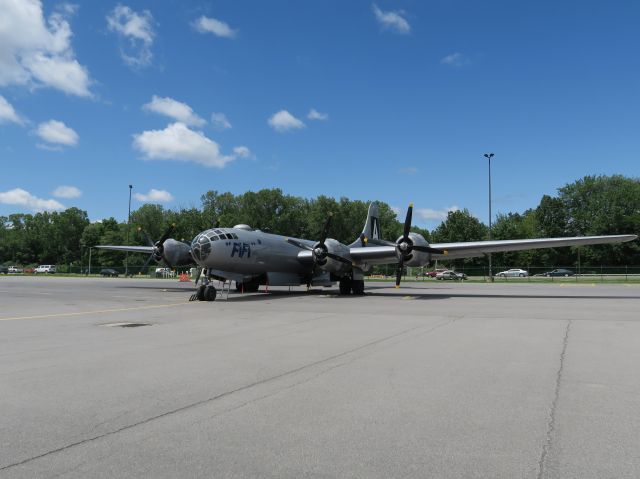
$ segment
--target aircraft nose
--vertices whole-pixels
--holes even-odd
[[[209,238],[205,233],[200,233],[193,241],[191,247],[193,257],[197,261],[201,263],[205,261],[209,256],[211,252],[211,242]]]

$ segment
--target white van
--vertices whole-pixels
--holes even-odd
[[[33,271],[37,274],[40,273],[48,274],[52,274],[56,273],[56,266],[54,265],[40,265]]]

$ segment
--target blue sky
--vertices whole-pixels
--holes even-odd
[[[307,197],[321,195],[383,201],[402,209],[415,202],[414,223],[433,229],[450,208],[466,208],[487,222],[487,152],[496,153],[492,162],[494,212],[522,211],[537,204],[541,196],[587,174],[619,174],[639,176],[640,128],[640,3],[632,1],[539,1],[535,2],[434,0],[322,1],[190,1],[82,2],[76,3],[0,0],[0,155],[0,215],[76,206],[87,211],[92,221],[111,216],[126,220],[129,186],[134,184],[132,210],[149,201],[171,208],[200,206],[200,196],[208,190],[240,192],[277,187],[289,194]]]

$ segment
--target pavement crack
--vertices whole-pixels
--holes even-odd
[[[554,394],[549,413],[549,419],[547,427],[546,438],[545,444],[543,445],[538,465],[537,479],[541,479],[544,477],[547,457],[552,446],[553,437],[556,426],[556,413],[559,397],[564,365],[569,336],[572,320],[568,320],[564,335],[560,360],[559,368],[556,374],[556,380]]]
[[[0,467],[0,472],[12,468],[85,444],[134,428],[171,415],[195,408],[249,389],[283,378],[297,374],[304,370],[336,360],[369,348],[398,338],[422,329],[422,334],[426,334],[442,327],[453,323],[455,319],[439,323],[425,330],[425,325],[414,326],[401,331],[366,343],[351,349],[273,376],[219,394],[142,420],[119,428],[114,430],[86,438],[34,456],[23,460]],[[341,366],[337,365],[330,369]]]

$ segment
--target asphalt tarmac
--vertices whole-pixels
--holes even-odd
[[[271,294],[234,294],[213,303],[188,301],[193,286],[173,280],[0,277],[0,478],[64,477],[367,478],[431,477],[462,478],[640,478],[640,285],[408,283],[397,291],[390,283],[368,283],[365,297],[337,297],[337,288],[312,290],[280,288]]]

